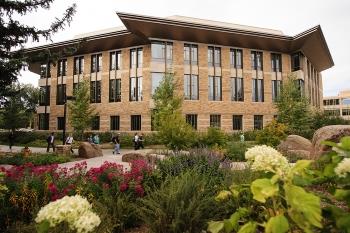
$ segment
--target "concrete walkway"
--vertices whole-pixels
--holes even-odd
[[[97,157],[89,159],[85,159],[77,161],[69,162],[58,165],[61,167],[65,167],[69,168],[73,167],[76,163],[80,163],[86,161],[87,165],[87,169],[89,169],[95,167],[100,167],[105,161],[117,163],[123,165],[125,169],[129,169],[130,168],[130,164],[126,162],[122,162],[122,155],[128,153],[135,152],[143,154],[146,154],[152,151],[152,149],[145,149],[134,151],[136,150],[130,149],[121,149],[121,154],[115,155],[113,155],[112,150],[113,149],[102,149],[103,155],[102,157]],[[36,147],[29,147],[33,154],[34,153],[46,153],[46,148]],[[3,152],[10,152],[9,147],[6,145],[0,145],[0,151]],[[24,147],[13,146],[12,148],[12,152],[20,152]],[[78,150],[74,148],[74,154],[76,155],[78,154]],[[9,167],[10,166],[6,166],[0,165],[1,166],[5,167]],[[52,152],[52,149],[50,149],[50,152]]]

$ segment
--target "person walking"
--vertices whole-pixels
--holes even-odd
[[[133,141],[134,143],[134,149],[137,150],[139,149],[139,138],[138,133],[135,133]]]
[[[113,154],[120,154],[120,133],[119,133],[115,136],[113,136],[112,141],[114,143],[114,147]]]
[[[100,145],[100,140],[98,134],[96,134],[93,138],[93,143],[98,145],[99,143]]]
[[[138,143],[138,147],[140,150],[140,148],[144,149],[144,145],[143,144],[144,140],[144,136],[142,132],[139,137]]]
[[[68,134],[70,135],[66,138],[65,144],[68,145],[70,145],[70,150],[73,155],[74,153],[74,152],[72,148],[72,144],[74,139],[73,138],[72,134]]]
[[[47,141],[48,145],[47,146],[47,153],[48,151],[49,153],[50,147],[52,147],[54,153],[55,150],[54,139],[55,141],[54,132],[52,132],[51,135],[48,136]]]
[[[13,131],[12,130],[9,134],[8,138],[9,142],[9,148],[12,153],[12,147],[14,144],[14,139],[15,139]]]

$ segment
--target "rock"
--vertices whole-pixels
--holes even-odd
[[[324,141],[330,141],[338,143],[342,137],[346,136],[350,136],[350,125],[329,125],[331,126],[326,126],[319,129],[315,132],[313,136],[312,143],[313,149],[312,147],[311,155],[315,158],[317,158],[323,154],[331,150],[332,149],[328,146],[320,144]]]
[[[298,160],[305,159],[310,159],[311,157],[311,153],[310,151],[302,150],[289,150],[284,154],[288,159],[289,162],[294,163],[298,161]]]
[[[162,160],[167,156],[160,154],[147,154],[146,157],[148,161],[151,165],[155,165],[156,163],[156,161],[161,160]]]
[[[56,145],[55,148],[55,152],[60,155],[70,155],[70,147],[72,146],[68,145]]]
[[[88,142],[82,142],[79,147],[78,151],[79,157],[86,158],[92,158],[96,157],[103,156],[103,154],[100,146],[95,144],[92,144]]]
[[[312,143],[307,139],[303,137],[296,135],[289,135],[288,137],[277,146],[277,150],[284,154],[286,154],[290,152],[291,151],[297,152],[300,151],[304,151],[300,154],[306,154],[304,153],[309,152],[309,153],[308,157],[312,148]]]
[[[122,162],[130,162],[134,160],[145,159],[145,156],[141,155],[143,154],[137,153],[129,153],[122,155]]]

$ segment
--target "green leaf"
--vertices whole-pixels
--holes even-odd
[[[225,226],[225,231],[227,232],[231,232],[233,230],[238,231],[239,225],[239,219],[248,215],[249,212],[248,211],[246,208],[239,208],[235,213],[231,215],[231,217],[227,220],[231,223],[226,225]]]
[[[45,220],[43,221],[38,224],[37,223],[36,230],[37,228],[37,233],[47,233],[49,232],[50,224],[47,220]]]
[[[300,175],[303,174],[304,170],[309,167],[312,162],[312,160],[298,160],[296,164],[293,167],[290,172],[290,174],[294,175],[296,174]]]
[[[338,200],[344,200],[348,203],[350,203],[350,190],[338,189],[335,192],[334,197]]]
[[[350,150],[350,138],[349,136],[345,136],[347,137],[344,137],[340,140],[341,146],[343,149]]]
[[[231,195],[233,194],[229,191],[223,190],[224,191],[220,191],[220,192],[215,198],[216,201],[223,201],[229,198],[230,194]]]
[[[224,222],[222,221],[210,221],[208,224],[208,231],[212,233],[219,233],[224,227]]]
[[[337,143],[329,141],[322,141],[321,143],[322,145],[326,145],[332,147],[338,147]]]
[[[279,190],[278,184],[273,184],[270,179],[264,178],[262,179],[258,179],[252,182],[251,187],[251,191],[253,194],[253,198],[258,201],[264,203],[265,203],[267,198],[277,195],[277,194]]]
[[[251,221],[242,226],[238,232],[239,233],[256,233],[257,224],[254,222]]]
[[[285,196],[287,203],[289,206],[288,211],[289,215],[294,222],[302,229],[307,232],[311,232],[311,227],[313,226],[317,227],[322,228],[321,219],[322,221],[320,202],[320,198],[315,195],[311,193],[306,192],[303,188],[293,185],[289,184],[284,185],[285,192]]]
[[[283,215],[278,215],[280,216],[271,217],[268,221],[265,227],[265,233],[283,233],[288,232],[289,228],[289,224],[287,218]]]

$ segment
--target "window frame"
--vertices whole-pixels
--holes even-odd
[[[244,81],[242,77],[231,77],[231,101],[238,102],[244,102]],[[239,91],[239,80],[240,82],[240,87],[242,95],[240,96],[238,95]]]
[[[119,131],[120,129],[120,116],[118,115],[111,115],[110,118],[110,130],[113,131]]]
[[[185,119],[186,119],[186,123],[192,126],[193,129],[197,130],[198,126],[198,114],[186,114]]]
[[[232,115],[232,130],[241,131],[243,130],[243,115]],[[237,124],[237,121],[234,120],[238,120],[237,119],[239,120],[238,124],[239,126],[240,127],[236,128]]]
[[[131,125],[130,126],[130,130],[133,131],[140,131],[142,128],[142,115],[131,115],[130,118]]]
[[[257,130],[262,130],[264,126],[263,119],[263,115],[254,115],[254,120],[253,124],[254,128],[252,129]]]

